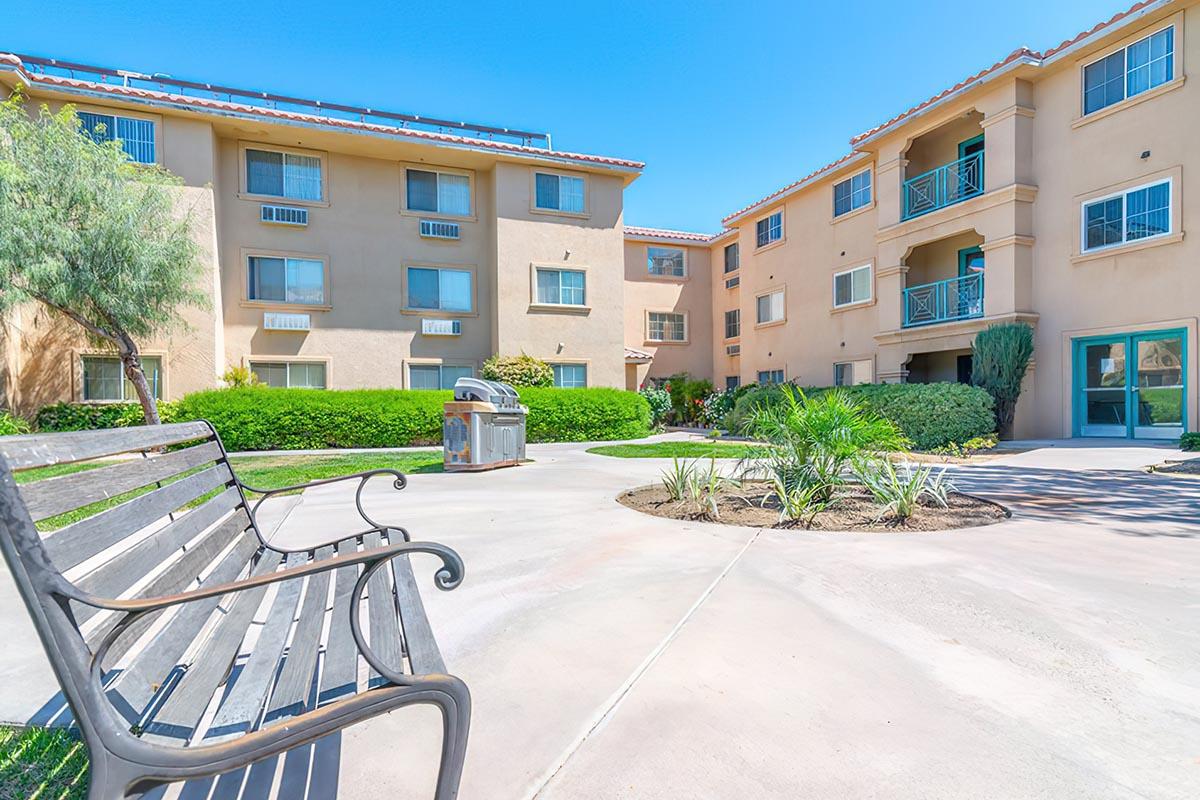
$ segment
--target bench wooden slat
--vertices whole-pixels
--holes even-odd
[[[212,431],[205,422],[186,422],[176,424],[122,428],[103,430],[7,436],[0,439],[0,453],[14,470],[77,462],[135,451],[142,451],[212,436]]]
[[[398,598],[405,642],[413,674],[445,674],[446,668],[427,618],[411,565],[409,556],[405,554],[392,560],[396,590]]]
[[[232,594],[227,613],[220,617],[211,635],[199,649],[194,659],[162,703],[153,712],[143,731],[143,739],[160,742],[185,742],[190,739],[209,702],[224,680],[268,588],[264,586]],[[263,553],[252,570],[252,576],[275,571],[281,559],[279,552],[268,550]]]
[[[232,481],[232,475],[226,464],[219,464],[134,498],[67,526],[49,535],[45,540],[45,547],[53,562],[62,571],[68,570],[203,495]]]
[[[205,622],[220,603],[221,598],[209,598],[181,605],[173,616],[150,640],[138,654],[131,665],[114,679],[108,695],[114,706],[132,722],[139,720],[171,671],[176,667],[189,646],[196,638]],[[236,543],[234,547],[200,585],[211,585],[232,581],[242,575],[259,545],[253,535],[246,535]]]
[[[357,666],[358,652],[350,626],[350,608],[353,589],[359,574],[359,567],[351,566],[336,570],[334,597],[318,698],[318,705],[323,705],[339,698],[357,693]],[[353,538],[337,543],[338,555],[350,555],[357,552],[357,543]]]
[[[278,671],[288,634],[292,628],[304,581],[299,578],[279,583],[266,620],[245,664],[218,709],[205,734],[205,740],[221,740],[247,732],[254,727]],[[310,561],[307,553],[289,553],[286,559],[286,568],[298,567]]]
[[[147,458],[130,459],[111,466],[78,472],[24,485],[21,492],[32,518],[38,521],[149,485],[207,463],[215,462],[223,456],[217,442],[208,442],[193,447]]]
[[[403,671],[402,648],[395,596],[386,566],[376,571],[369,580],[367,590],[369,615],[370,647],[384,664],[398,671]],[[376,532],[364,535],[364,551],[382,547],[381,535]],[[382,676],[372,669],[370,680],[372,686],[383,681]]]
[[[270,725],[298,715],[308,709],[310,692],[320,649],[320,638],[326,615],[330,573],[316,573],[308,578],[298,623],[295,628],[285,661],[264,718],[264,725]],[[334,557],[334,547],[328,546],[317,549],[314,561],[323,561]]]

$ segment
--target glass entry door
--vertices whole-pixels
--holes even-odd
[[[1095,436],[1169,439],[1180,437],[1185,425],[1186,379],[1184,331],[1171,331],[1077,340],[1075,348],[1075,360],[1077,392],[1076,411],[1078,433],[1083,436]]]

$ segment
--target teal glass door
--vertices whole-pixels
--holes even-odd
[[[1093,436],[1162,439],[1178,438],[1186,427],[1186,360],[1184,331],[1170,331],[1085,339],[1075,341],[1076,429],[1080,436]]]

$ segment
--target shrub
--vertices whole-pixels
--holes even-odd
[[[554,377],[552,367],[545,362],[525,354],[517,356],[501,356],[497,354],[485,360],[481,372],[483,379],[498,381],[517,387],[553,387]]]
[[[943,508],[947,507],[950,492],[956,491],[956,487],[945,478],[946,467],[934,476],[932,467],[905,463],[898,467],[886,458],[862,464],[857,471],[859,479],[884,510],[879,519],[889,513],[896,519],[902,522],[917,513],[920,501],[924,496]]]
[[[527,435],[530,442],[572,442],[635,439],[646,437],[651,429],[651,410],[647,400],[635,392],[597,387],[583,389],[527,388],[520,391],[521,402],[528,406]]]
[[[260,385],[259,377],[249,368],[245,366],[233,366],[226,370],[222,377],[222,381],[227,388],[237,388]]]
[[[665,424],[672,410],[672,404],[670,394],[663,389],[655,388],[644,388],[638,392],[647,402],[651,411],[651,422],[653,427],[658,428]]]
[[[965,442],[994,432],[995,421],[991,396],[981,389],[957,383],[935,383],[931,384],[866,384],[842,388],[852,397],[860,399],[879,414],[895,423],[916,449],[929,450]],[[786,392],[796,393],[799,389],[790,385],[753,388],[741,396],[726,419],[728,430],[744,433],[747,424],[757,408],[778,403]],[[805,390],[809,395],[825,390]]]
[[[707,380],[694,380],[686,373],[680,373],[669,377],[663,386],[671,397],[673,422],[679,425],[695,425],[702,422],[705,399],[714,392],[712,383]]]
[[[142,407],[136,403],[104,403],[100,404],[60,402],[42,407],[35,416],[35,424],[38,430],[53,432],[85,430],[135,426],[146,424]],[[179,416],[179,403],[161,401],[157,404],[160,420],[164,423],[176,422],[187,418]]]
[[[27,422],[4,411],[0,410],[0,436],[28,433],[30,428]]]
[[[1181,449],[1185,451],[1200,451],[1200,432],[1186,432],[1181,435],[1180,444]]]
[[[1021,389],[1021,385],[1033,353],[1033,328],[1025,323],[1006,323],[991,326],[977,334],[972,345],[972,384],[985,390],[993,397],[997,431],[1002,439],[1011,438],[1016,405]]]

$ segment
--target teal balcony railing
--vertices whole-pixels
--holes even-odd
[[[979,151],[907,180],[903,183],[903,216],[905,220],[943,208],[981,194],[984,186],[984,152]]]
[[[906,288],[904,292],[903,327],[911,327],[983,316],[983,272],[978,272],[955,278]]]

